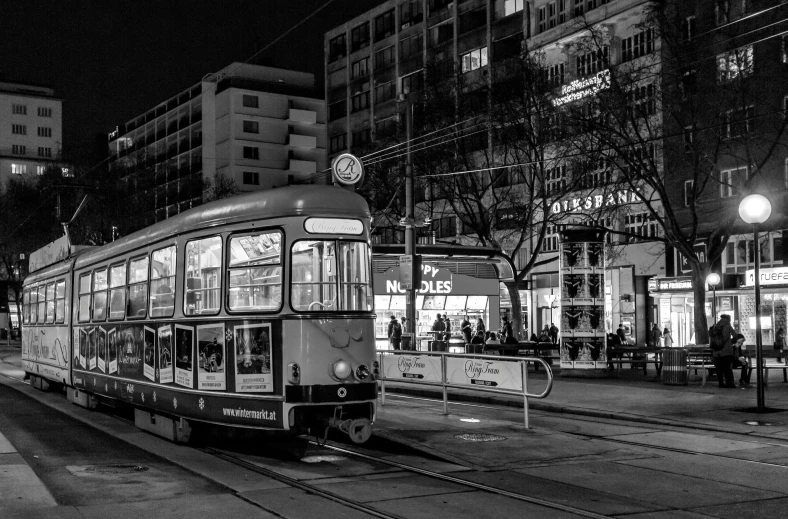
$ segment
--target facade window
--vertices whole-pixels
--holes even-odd
[[[328,83],[331,87],[345,84],[347,80],[346,76],[347,68],[342,68],[331,72],[328,75]]]
[[[395,30],[395,12],[393,8],[389,11],[376,17],[374,23],[375,36],[373,41],[378,42],[394,34]]]
[[[254,108],[259,108],[258,100],[258,96],[254,95],[248,95],[244,94],[242,97],[242,103],[243,107]]]
[[[347,55],[346,34],[342,34],[334,38],[329,41],[329,62],[335,61]]]
[[[621,40],[621,50],[622,62],[630,61],[652,53],[654,49],[653,30],[649,29],[632,36]]]
[[[450,20],[439,25],[435,26],[430,29],[430,41],[433,46],[440,45],[453,39],[454,35],[454,23]]]
[[[27,132],[26,125],[18,124],[12,124],[12,133],[14,134],[23,135],[27,135]]]
[[[45,166],[39,165],[37,166],[36,167],[36,172],[37,176],[41,176],[44,175],[45,171]]]
[[[788,65],[788,35],[783,35],[781,39],[781,62]]]
[[[375,91],[375,103],[382,103],[394,99],[396,95],[396,85],[394,81],[389,82],[381,85],[376,86]]]
[[[243,185],[259,185],[259,172],[243,172]]]
[[[337,120],[346,116],[347,106],[346,99],[338,102],[330,104],[329,107],[329,121]]]
[[[552,88],[559,87],[565,83],[565,63],[556,63],[558,64],[551,65],[544,69],[545,79],[546,83]]]
[[[566,189],[567,182],[566,175],[566,165],[555,165],[551,168],[546,168],[545,173],[546,195],[553,195],[558,194]]]
[[[26,173],[26,165],[24,164],[12,164],[12,174],[17,175],[22,175]]]
[[[725,114],[725,128],[724,126],[725,137],[732,138],[743,136],[753,131],[754,119],[754,107],[748,107],[741,110],[730,111]]]
[[[52,131],[50,127],[38,127],[38,136],[41,137],[51,137],[52,135]]]
[[[366,57],[353,63],[351,69],[351,78],[354,79],[365,77],[369,74],[369,59],[370,58]]]
[[[392,117],[381,121],[378,121],[375,125],[375,138],[379,139],[392,136],[396,134],[397,127],[397,123],[396,118]]]
[[[354,131],[352,134],[352,146],[357,147],[364,146],[370,143],[371,139],[369,129],[363,129],[358,131]]]
[[[684,151],[689,152],[693,150],[694,136],[694,126],[688,126],[684,128]]]
[[[259,134],[259,123],[256,121],[243,120],[243,133],[250,133]]]
[[[356,27],[351,30],[351,52],[354,52],[368,46],[370,42],[369,22],[364,22],[364,23]]]
[[[542,252],[553,252],[558,251],[558,242],[559,238],[556,226],[551,224],[550,223],[547,227],[545,239],[543,243]]]
[[[487,21],[486,16],[486,8],[482,8],[476,9],[464,13],[459,16],[459,33],[462,34],[486,25]]]
[[[754,71],[754,50],[751,44],[717,56],[717,61],[718,77],[720,82],[730,81],[738,77],[746,77],[752,75]]]
[[[538,33],[544,32],[548,29],[547,22],[547,6],[543,6],[538,8]]]
[[[12,145],[12,153],[18,155],[22,155],[26,154],[26,146],[24,145]]]
[[[747,166],[734,169],[720,171],[720,198],[729,198],[738,195],[740,186],[747,178],[748,170]]]
[[[683,73],[681,80],[681,89],[682,95],[685,99],[689,96],[697,93],[697,72],[694,70],[690,70]]]
[[[685,207],[689,207],[693,205],[695,200],[694,185],[694,180],[687,180],[684,184],[684,201]]]
[[[689,42],[695,37],[696,33],[696,16],[690,16],[685,19],[682,25],[682,29],[683,37],[685,42]]]
[[[52,155],[52,149],[48,147],[38,147],[38,156],[43,157],[51,157]]]
[[[581,16],[585,13],[597,8],[608,3],[611,0],[575,0],[574,9],[574,16]]]
[[[514,14],[523,10],[523,0],[503,0],[503,13],[505,17]]]
[[[641,117],[652,116],[656,114],[655,105],[654,88],[652,84],[633,87],[628,94],[628,107],[630,111],[630,115],[636,117]]]
[[[404,29],[421,22],[423,19],[423,15],[422,0],[409,0],[400,5],[400,20],[401,28]]]
[[[627,243],[633,243],[641,241],[645,241],[650,238],[655,238],[659,236],[659,226],[655,218],[649,213],[639,213],[626,215],[625,225],[626,239]]]
[[[730,4],[729,0],[715,0],[715,17],[717,25],[722,25],[730,21]]]
[[[403,60],[415,56],[421,57],[423,46],[423,35],[421,33],[405,39],[400,42],[400,59]]]
[[[445,217],[433,221],[432,228],[434,229],[436,238],[451,238],[456,236],[456,224],[457,218],[452,216],[453,217]]]
[[[784,188],[788,189],[788,159],[787,157],[784,161]]]
[[[335,153],[346,149],[346,134],[342,133],[331,137],[329,143],[329,149],[330,153]]]
[[[523,35],[518,33],[518,34],[493,42],[493,52],[492,59],[496,61],[501,61],[510,58],[518,57],[520,54],[522,49]]]
[[[389,66],[394,63],[395,57],[395,46],[391,46],[380,50],[375,53],[375,69],[379,70]]]
[[[46,107],[38,107],[38,116],[43,117],[52,117],[52,108]]]
[[[259,148],[251,146],[243,146],[243,159],[259,160]]]
[[[462,72],[465,73],[478,69],[487,65],[488,63],[487,47],[481,47],[461,56],[462,66]]]
[[[401,78],[401,92],[406,95],[412,92],[418,92],[423,90],[423,76],[421,71],[420,71]]]
[[[27,111],[26,109],[26,105],[20,104],[13,104],[12,107],[12,113],[16,115],[26,115]]]
[[[577,56],[577,72],[578,78],[599,72],[605,69],[609,66],[609,46],[604,46],[603,48],[596,50]]]
[[[369,91],[365,91],[355,95],[351,99],[351,111],[354,113],[365,109],[369,107]]]
[[[724,253],[721,258],[723,263],[723,271],[727,273],[743,273],[747,270],[753,268],[755,248],[752,236],[734,236],[730,237]],[[759,238],[759,249],[761,267],[773,267],[783,265],[782,256],[782,231],[762,233]]]

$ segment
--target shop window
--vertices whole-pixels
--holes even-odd
[[[220,307],[220,287],[222,252],[222,239],[218,236],[187,242],[186,247],[186,261],[184,307],[184,315],[209,315],[218,314]]]
[[[150,291],[151,289],[150,302],[150,317],[171,317],[174,312],[175,276],[176,254],[176,246],[171,246],[153,252],[151,260]]]

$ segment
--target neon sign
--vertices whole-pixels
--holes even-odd
[[[579,79],[561,87],[560,96],[553,99],[551,103],[556,107],[594,95],[602,90],[610,88],[610,83],[611,75],[609,70],[603,70],[592,76],[584,79]]]
[[[609,206],[613,206],[621,204],[634,203],[638,202],[637,196],[634,192],[624,191],[619,191],[616,193],[611,193],[607,195],[590,195],[584,198],[576,198],[559,201],[555,201],[551,207],[552,214],[559,214],[563,212],[582,212]]]

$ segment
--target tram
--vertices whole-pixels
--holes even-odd
[[[375,418],[377,396],[373,296],[369,234],[370,213],[366,202],[357,194],[335,186],[298,186],[245,194],[199,206],[106,245],[74,253],[30,274],[24,284],[22,363],[34,386],[44,389],[53,382],[66,386],[70,401],[91,407],[103,399],[133,404],[138,422],[163,417],[182,425],[190,421],[318,436],[336,426],[358,444],[369,439]]]

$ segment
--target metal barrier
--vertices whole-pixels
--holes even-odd
[[[378,379],[381,384],[381,405],[385,405],[385,386],[387,381],[392,382],[442,387],[443,395],[443,415],[448,414],[448,388],[476,390],[511,395],[522,395],[524,403],[524,428],[529,429],[529,411],[528,398],[546,398],[552,390],[553,375],[549,364],[539,357],[509,357],[494,355],[464,354],[453,354],[445,352],[422,352],[391,350],[378,350],[378,357],[380,368]],[[547,385],[543,392],[536,394],[530,394],[527,389],[528,375],[528,363],[542,363],[547,375]],[[517,371],[510,368],[517,366]]]

